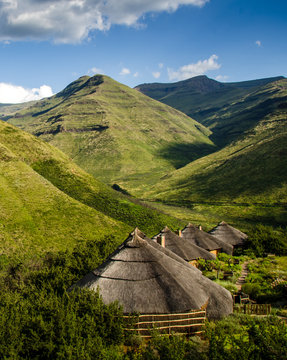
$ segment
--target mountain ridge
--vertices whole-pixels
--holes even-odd
[[[238,82],[226,83],[222,83],[204,76],[199,76],[178,82],[169,84],[162,84],[158,83],[138,85],[136,89],[160,101],[176,108],[185,113],[207,127],[213,132],[210,138],[215,144],[221,148],[228,144],[250,128],[247,121],[245,127],[241,125],[233,115],[234,111],[238,111],[238,105],[241,105],[243,112],[246,103],[250,108],[250,102],[252,101],[252,97],[262,89],[285,80],[282,76],[253,80]],[[231,128],[226,133],[222,128],[227,125]],[[254,97],[253,101],[255,106],[257,100]],[[207,90],[201,91],[202,87]],[[268,92],[267,96],[273,95]],[[228,117],[230,113],[230,120]]]
[[[157,181],[166,173],[180,167],[205,154],[215,151],[216,147],[208,137],[210,131],[200,124],[177,110],[153,100],[135,90],[121,84],[106,76],[96,75],[92,77],[84,76],[71,83],[62,91],[50,98],[39,101],[31,107],[19,112],[7,121],[37,136],[61,149],[85,170],[106,183],[111,185],[115,183],[133,194],[137,193],[143,185],[142,178],[144,176],[148,185]]]

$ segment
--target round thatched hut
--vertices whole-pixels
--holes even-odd
[[[200,271],[167,249],[162,247],[152,240],[140,237],[135,230],[108,258],[103,264],[76,283],[73,287],[89,288],[96,291],[98,287],[104,302],[108,304],[117,300],[123,307],[124,313],[138,312],[142,314],[157,314],[182,313],[207,306],[206,313],[209,318],[218,318],[231,313],[233,308],[232,299],[230,292],[203,276]]]
[[[183,239],[192,243],[216,255],[220,252],[224,252],[230,255],[233,253],[233,247],[225,242],[222,241],[216,237],[211,235],[191,224],[188,224],[182,231],[182,235]]]
[[[245,242],[248,237],[246,234],[235,228],[223,221],[216,226],[216,227],[209,231],[209,233],[225,243],[230,245],[234,247],[238,247],[243,246]]]
[[[167,227],[165,227],[160,233],[153,237],[153,239],[163,246],[172,251],[180,257],[192,265],[196,265],[197,259],[201,258],[207,260],[212,260],[216,258],[215,255],[200,247],[190,242],[186,241],[181,237],[176,234]]]

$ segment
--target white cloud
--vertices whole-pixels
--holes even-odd
[[[104,71],[102,69],[95,67],[91,68],[88,72],[88,74],[93,74],[91,75],[98,74],[104,74]]]
[[[122,68],[121,72],[120,73],[121,76],[129,75],[131,73],[129,69],[127,68]]]
[[[223,81],[223,82],[227,80],[228,80],[229,77],[225,75],[218,75],[218,77],[217,75],[215,79],[218,81]]]
[[[136,78],[140,75],[138,74],[140,73],[136,72],[132,75]]]
[[[176,11],[179,6],[186,5],[202,6],[210,0],[98,0],[0,0],[0,41],[24,40],[52,40],[62,43],[77,43],[88,37],[91,30],[97,30],[104,31],[109,29],[112,24],[128,25],[129,26],[137,25],[139,20],[147,13],[168,11],[172,12]]]
[[[164,64],[163,63],[159,63],[158,65],[161,70],[164,66]]]
[[[152,74],[154,78],[158,79],[161,75],[161,73],[159,72],[153,72]]]
[[[262,45],[261,41],[259,40],[258,40],[254,43],[259,47],[263,46]]]
[[[185,65],[174,71],[173,69],[168,68],[168,72],[169,80],[173,81],[174,80],[178,80],[178,81],[187,79],[195,76],[202,75],[209,71],[218,69],[222,66],[221,65],[217,63],[218,57],[217,55],[212,55],[209,59],[201,60],[196,63]]]
[[[43,85],[38,88],[28,89],[21,86],[14,85],[5,83],[0,83],[0,103],[20,103],[35,100],[39,100],[46,97],[52,96],[53,94],[51,87],[46,85]]]

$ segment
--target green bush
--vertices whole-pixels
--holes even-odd
[[[249,235],[246,246],[258,256],[263,256],[267,253],[273,253],[277,255],[287,255],[287,229],[279,228],[275,230],[270,226],[260,224],[256,226],[251,234]]]

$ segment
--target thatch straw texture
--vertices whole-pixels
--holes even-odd
[[[209,234],[202,230],[200,230],[195,226],[191,224],[188,224],[182,231],[182,235],[183,239],[192,243],[204,249],[209,251],[216,250],[221,250],[221,251],[231,255],[233,252],[233,248],[231,245],[224,242],[216,237]]]
[[[196,260],[200,258],[207,260],[212,260],[217,257],[213,254],[212,254],[206,250],[192,243],[185,240],[173,232],[166,226],[159,234],[153,237],[155,241],[163,236],[164,236],[165,240],[165,247],[170,250],[185,260],[189,262],[189,261]]]
[[[216,227],[209,231],[209,233],[224,242],[233,246],[239,246],[243,245],[246,240],[248,236],[244,233],[228,224],[226,222],[222,221],[223,222],[219,223]]]
[[[96,291],[98,287],[105,303],[110,303],[117,300],[123,307],[124,313],[138,312],[144,314],[182,313],[194,309],[199,309],[207,303],[207,315],[211,318],[217,318],[232,312],[232,298],[230,292],[203,276],[199,270],[189,264],[167,249],[162,247],[150,239],[142,239],[135,231],[102,265],[78,282],[73,286],[88,288]]]

